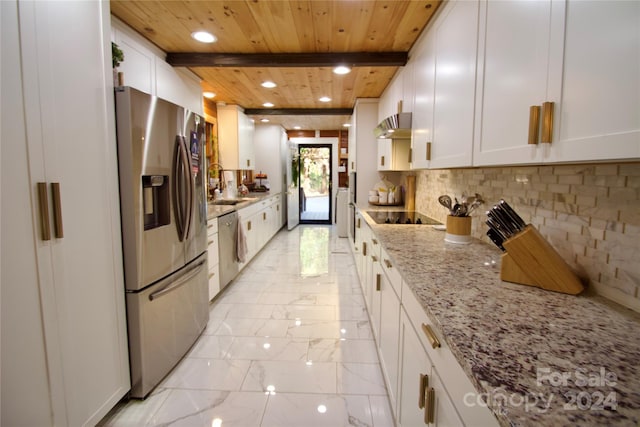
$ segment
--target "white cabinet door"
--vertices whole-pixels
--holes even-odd
[[[377,168],[378,171],[391,170],[392,168],[392,140],[388,139],[377,139],[377,151],[378,155]]]
[[[22,83],[23,93],[15,93],[24,104],[23,117],[26,133],[10,142],[29,158],[29,172],[11,177],[20,180],[5,188],[4,108],[3,113],[3,153],[2,326],[2,424],[28,424],[32,421],[31,404],[38,414],[41,405],[50,405],[49,419],[32,423],[36,425],[95,425],[129,389],[129,377],[120,230],[114,112],[109,33],[109,8],[107,2],[25,2],[3,4],[2,44],[3,92],[5,87],[5,66],[9,67],[13,85]],[[25,347],[12,341],[23,339],[14,333],[5,335],[5,325],[20,325],[15,332],[22,331],[21,318],[5,317],[6,294],[21,298],[35,290],[40,308],[28,322],[42,324],[43,336],[39,337],[45,348],[49,402],[34,402],[32,392],[23,386],[40,382],[42,355],[13,353]],[[8,199],[12,192],[26,189],[30,194],[17,195],[16,200],[31,200],[21,219],[13,215],[8,216],[25,222],[15,227],[32,225],[34,238],[24,252],[13,251],[4,235],[5,227],[4,211],[25,207]],[[22,62],[5,63],[5,43],[19,41]],[[37,185],[45,182],[46,204],[53,218],[41,221]],[[20,33],[5,37],[5,7],[12,7],[11,24],[19,19]],[[50,183],[59,183],[60,229],[54,229],[55,196]],[[11,268],[7,274],[4,266],[23,265],[37,263],[37,277]],[[52,227],[51,239],[44,239],[41,227],[45,223]],[[4,380],[21,382],[12,385]],[[43,397],[39,389],[34,396]]]
[[[483,1],[481,5],[481,21],[479,44],[479,51],[484,53],[478,60],[478,101],[476,105],[476,126],[474,152],[474,165],[487,165],[542,162],[542,154],[536,145],[528,145],[530,106],[540,106],[546,99],[551,5],[550,1],[511,2],[507,1]]]
[[[380,360],[387,383],[387,389],[391,405],[393,412],[396,412],[398,375],[398,366],[400,302],[387,275],[383,274],[380,281],[380,327],[378,341]]]
[[[208,251],[208,278],[209,300],[211,301],[220,291],[219,264],[219,240],[217,219],[208,222],[207,229]]]
[[[446,3],[431,36],[435,37],[435,91],[433,127],[433,141],[430,168],[471,166],[472,162],[477,45],[478,15],[478,1],[460,1]]]
[[[398,401],[396,415],[398,426],[407,427],[416,427],[424,425],[424,398],[426,390],[426,384],[421,384],[424,376],[430,377],[432,370],[432,364],[421,344],[406,314],[401,310],[400,319],[399,338],[400,354]]]
[[[220,162],[224,168],[229,170],[254,169],[255,165],[255,154],[253,146],[254,126],[253,122],[244,114],[242,109],[236,105],[228,105],[224,106],[218,106],[218,126],[219,156]]]
[[[565,8],[554,8],[553,33],[548,101],[555,102],[554,125],[554,136],[544,160],[552,162],[640,158],[640,1],[568,1]]]
[[[413,58],[414,64],[413,70],[415,94],[413,101],[412,124],[412,163],[411,167],[414,169],[421,169],[428,168],[430,163],[430,146],[433,140],[433,119],[434,97],[435,69],[435,40],[427,34],[427,36],[422,38]]]
[[[424,425],[430,425],[439,427],[460,426],[464,425],[448,395],[445,386],[431,362],[406,314],[403,310],[400,314],[400,363],[398,408],[396,412],[399,426],[410,427],[416,427]],[[470,420],[472,424],[474,420]]]

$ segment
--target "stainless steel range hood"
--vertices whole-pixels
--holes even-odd
[[[375,138],[400,139],[410,139],[411,137],[412,113],[408,112],[402,112],[388,117],[381,122],[374,130]]]

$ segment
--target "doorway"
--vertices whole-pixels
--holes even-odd
[[[332,187],[332,144],[299,144],[298,149],[300,168],[300,194],[299,201],[300,223],[315,224],[331,224],[332,200],[331,201]]]

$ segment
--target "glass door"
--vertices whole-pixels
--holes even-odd
[[[332,183],[331,179],[332,175],[331,167],[332,161],[332,146],[329,144],[300,144],[298,148],[300,165],[300,198],[299,202],[300,210],[300,223],[331,224],[331,220],[332,202],[331,198],[332,190]]]

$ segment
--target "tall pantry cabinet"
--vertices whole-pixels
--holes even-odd
[[[109,29],[109,2],[90,1],[40,2],[7,0],[0,3],[2,38],[2,118],[1,317],[2,425],[94,425],[130,390],[125,319],[112,76]]]

